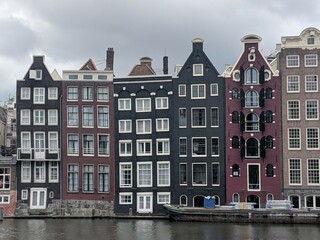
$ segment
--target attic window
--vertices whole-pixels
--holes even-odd
[[[314,37],[311,37],[307,38],[307,43],[308,45],[312,45],[316,42],[315,41]]]
[[[88,80],[90,80],[94,77],[91,75],[85,75],[84,74],[83,79]]]
[[[98,75],[98,80],[107,80],[107,75]]]
[[[78,79],[78,75],[71,74],[70,76],[69,74],[69,79],[74,80]]]
[[[29,73],[29,77],[30,79],[41,80],[42,78],[42,70],[30,70]]]
[[[203,76],[203,64],[194,64],[193,67],[193,75],[196,76]]]

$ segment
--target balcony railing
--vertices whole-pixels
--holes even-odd
[[[39,161],[48,160],[60,160],[60,149],[58,148],[18,148],[17,151],[17,160],[41,160]]]

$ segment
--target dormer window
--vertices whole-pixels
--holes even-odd
[[[314,37],[308,37],[307,39],[307,43],[308,45],[312,45],[316,42],[315,41]]]

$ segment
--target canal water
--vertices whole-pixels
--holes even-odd
[[[5,219],[2,223],[0,220],[0,239],[9,240],[98,240],[102,239],[111,240],[115,239],[124,240],[132,240],[136,239],[147,240],[194,240],[235,240],[242,239],[246,240],[257,239],[278,240],[287,239],[294,240],[307,239],[314,240],[320,238],[320,225],[306,224],[287,225],[279,224],[241,224],[221,223],[175,222],[164,220],[144,220],[110,219]]]

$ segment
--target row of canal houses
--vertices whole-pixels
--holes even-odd
[[[275,54],[265,57],[258,46],[262,39],[256,35],[247,35],[242,38],[243,49],[235,65],[229,65],[221,75],[203,51],[203,40],[199,38],[193,39],[191,54],[183,65],[176,65],[172,75],[168,75],[168,57],[163,58],[163,74],[157,75],[152,66],[152,59],[147,57],[141,58],[140,63],[134,66],[127,77],[115,77],[113,69],[114,52],[111,47],[107,51],[105,70],[98,70],[91,58],[78,70],[64,70],[61,77],[55,69],[51,74],[45,65],[44,56],[34,56],[31,66],[22,80],[17,80],[17,148],[16,177],[6,178],[4,167],[0,166],[0,207],[16,204],[15,214],[21,216],[42,214],[72,216],[98,216],[148,214],[165,214],[163,204],[167,203],[198,207],[203,206],[204,196],[214,196],[216,205],[223,205],[232,202],[254,202],[256,207],[264,207],[267,200],[290,199],[295,208],[320,208],[319,89],[318,85],[320,44],[320,31],[315,28],[307,28],[298,36],[282,37]],[[10,186],[16,190],[16,199],[10,198],[4,203],[3,191]],[[9,185],[1,185],[3,179],[10,181]]]

